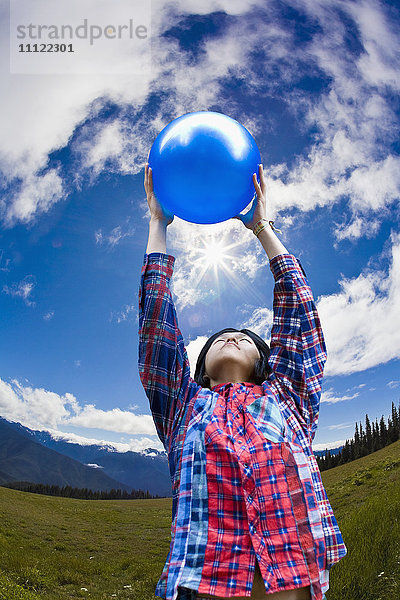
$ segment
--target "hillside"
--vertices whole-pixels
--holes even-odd
[[[371,454],[340,466],[322,472],[323,483],[327,490],[330,502],[335,506],[335,514],[337,518],[346,517],[349,505],[355,509],[362,506],[365,501],[390,490],[400,484],[400,440]]]
[[[62,486],[69,485],[73,487],[86,488],[97,490],[125,489],[130,492],[129,487],[115,480],[98,470],[84,465],[77,461],[45,447],[21,434],[8,424],[5,420],[0,419],[0,484],[8,483],[12,481],[28,481],[36,483],[43,483]]]
[[[136,600],[151,600],[169,548],[171,499],[120,501],[88,501],[46,497],[0,488],[0,566],[0,600],[63,600],[89,597],[93,600],[101,600],[113,597]],[[348,549],[348,555],[331,570],[330,588],[326,600],[397,600],[400,596],[400,441],[371,455],[323,473],[322,477]],[[30,588],[32,593],[27,596],[15,584]]]

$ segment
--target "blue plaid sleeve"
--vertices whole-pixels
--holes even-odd
[[[169,282],[172,275],[175,258],[171,255],[160,253],[145,254],[142,270],[139,294],[139,355],[138,362],[140,378],[149,402],[158,435],[166,450],[173,430],[179,421],[191,388],[192,396],[195,388],[200,388],[190,376],[190,367],[187,354],[179,327],[170,289]]]
[[[307,431],[312,441],[315,435],[318,423],[319,409],[323,371],[326,360],[326,348],[319,318],[311,290],[302,267],[294,256],[286,254],[274,257],[270,262],[270,267],[275,279],[274,298],[274,315],[271,336],[271,344],[270,365],[278,383],[282,385],[286,401],[297,415],[300,422]]]

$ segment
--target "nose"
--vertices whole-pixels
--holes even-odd
[[[233,341],[234,342],[237,344],[238,344],[238,341],[235,335],[231,335],[226,338],[226,343]]]

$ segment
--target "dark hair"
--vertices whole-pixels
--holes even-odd
[[[254,380],[257,385],[261,385],[267,378],[271,372],[271,369],[268,362],[270,351],[269,345],[256,334],[250,330],[246,329],[225,328],[211,336],[204,345],[198,357],[194,377],[195,382],[203,387],[210,389],[210,382],[209,377],[205,375],[205,363],[206,355],[213,342],[222,334],[228,332],[240,332],[249,336],[255,344],[260,354],[260,359],[256,360],[254,371]]]

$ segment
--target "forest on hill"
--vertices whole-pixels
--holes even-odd
[[[367,413],[365,417],[365,424],[364,428],[361,422],[355,424],[355,431],[353,439],[346,441],[343,447],[337,454],[333,454],[327,449],[324,456],[316,456],[318,465],[321,472],[346,463],[350,462],[377,451],[395,442],[400,439],[400,401],[398,409],[392,401],[392,412],[386,423],[383,414],[378,424],[377,419],[371,423]]]

